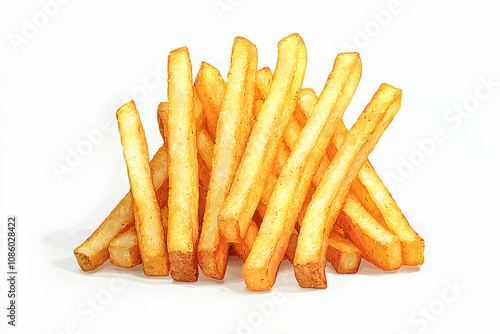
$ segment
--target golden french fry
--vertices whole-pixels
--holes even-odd
[[[121,106],[117,112],[117,116],[125,161],[127,165],[129,179],[133,198],[135,226],[137,232],[139,247],[145,274],[149,276],[155,276],[168,275],[168,270],[169,266],[167,250],[165,244],[163,227],[161,222],[160,209],[157,200],[153,183],[151,171],[149,164],[148,149],[143,129],[138,112],[133,101]]]
[[[170,160],[169,176],[168,223],[168,236],[167,240],[172,278],[178,281],[196,281],[198,277],[198,267],[196,254],[199,234],[198,211],[199,190],[198,183],[198,167],[196,135],[196,121],[195,117],[191,62],[187,48],[183,47],[170,52],[168,59],[168,98],[169,102],[167,119],[168,133],[168,144]]]
[[[327,245],[326,260],[332,264],[332,265],[339,274],[352,274],[358,271],[362,255],[362,251],[342,235],[332,230],[332,231],[327,241]]]
[[[217,124],[223,99],[225,94],[225,88],[226,86],[224,80],[217,69],[211,65],[203,61],[202,63],[194,84],[195,90],[200,101],[203,106],[206,117],[207,128],[212,138],[215,138],[216,134]]]
[[[110,261],[113,265],[130,268],[136,266],[142,262],[139,249],[136,231],[134,226],[132,226],[124,232],[120,234],[111,241],[109,247]]]
[[[338,223],[344,232],[355,245],[361,249],[364,257],[378,267],[384,270],[394,270],[399,268],[402,263],[402,258],[401,243],[398,238],[386,229],[370,215],[367,211],[352,194],[349,194],[346,199],[343,212],[339,215]]]
[[[313,113],[308,119],[293,150],[280,175],[252,250],[243,267],[243,275],[249,290],[267,290],[273,286],[276,278],[277,270],[285,252],[291,234],[314,175],[334,131],[337,120],[341,118],[357,87],[361,74],[361,62],[358,53],[338,55],[320,99]]]
[[[300,286],[305,287],[322,288],[326,287],[325,267],[326,241],[342,207],[351,184],[362,166],[366,161],[368,156],[399,109],[401,102],[401,90],[386,84],[382,84],[351,130],[333,159],[328,170],[316,191],[311,202],[308,207],[301,226],[294,263],[295,275]],[[321,104],[321,98],[317,104]]]
[[[114,238],[134,224],[132,194],[130,190],[125,197],[120,201],[107,217],[88,239],[73,251],[82,270],[86,271],[95,269],[104,263],[109,257],[108,247],[110,243]],[[168,155],[166,147],[162,146],[158,150],[149,164],[155,189],[159,189],[168,178]]]
[[[265,100],[252,131],[229,194],[220,213],[219,222],[221,233],[228,241],[237,243],[241,241],[260,200],[265,186],[277,148],[289,119],[290,115],[295,108],[297,95],[303,81],[307,59],[305,46],[301,38],[297,33],[280,40],[278,47],[278,60],[276,70],[269,94]]]
[[[211,175],[201,233],[198,251],[198,257],[202,271],[207,276],[219,279],[224,278],[227,262],[229,242],[220,237],[218,219],[221,208],[228,193],[239,163],[247,134],[250,130],[249,123],[251,118],[254,99],[257,58],[257,49],[249,40],[239,37],[233,43],[232,58],[222,106],[218,120]]]

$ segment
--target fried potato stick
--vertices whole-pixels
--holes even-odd
[[[386,84],[382,84],[364,111],[359,117],[356,124],[352,127],[316,191],[303,219],[297,244],[297,248],[294,260],[294,268],[296,279],[301,287],[326,288],[325,270],[326,242],[335,221],[343,206],[348,191],[353,180],[366,160],[383,133],[399,109],[401,102],[401,90]]]
[[[307,60],[306,49],[301,37],[297,33],[280,40],[278,47],[278,61],[269,94],[265,100],[252,131],[229,194],[220,213],[219,224],[222,235],[229,241],[237,243],[241,241],[245,234],[251,219],[261,198],[276,152],[277,148],[289,119],[290,115],[295,110],[297,95],[303,82]]]
[[[168,222],[168,229],[167,242],[171,267],[171,275],[174,280],[181,281],[196,281],[198,277],[198,266],[196,254],[199,234],[198,211],[199,190],[198,181],[198,165],[196,141],[196,122],[194,104],[194,97],[191,62],[187,48],[183,47],[169,52],[168,63],[168,115],[167,119],[168,131],[167,135],[170,160],[169,177]]]
[[[165,244],[163,227],[161,221],[160,209],[157,200],[153,183],[151,171],[149,164],[148,149],[144,132],[139,116],[138,112],[133,101],[121,106],[117,112],[117,116],[123,149],[124,156],[127,167],[131,190],[133,198],[135,227],[137,234],[139,248],[143,264],[143,269],[146,275],[151,276],[157,276],[168,275],[169,266],[167,250]]]
[[[291,234],[314,175],[334,131],[336,122],[341,118],[355,91],[361,75],[361,62],[358,53],[339,54],[313,113],[308,119],[293,150],[280,175],[255,242],[248,258],[243,267],[243,274],[245,282],[250,290],[269,290],[274,284],[278,268],[284,255]]]
[[[228,193],[239,163],[246,138],[250,130],[250,124],[255,92],[255,81],[257,61],[257,49],[251,42],[238,36],[234,41],[230,68],[220,115],[218,119],[210,182],[207,197],[206,209],[203,221],[198,251],[198,257],[202,271],[206,276],[219,279],[224,278],[227,262],[229,242],[220,237],[218,219],[221,208]]]

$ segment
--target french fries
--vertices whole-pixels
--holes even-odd
[[[135,226],[137,233],[139,248],[143,264],[143,269],[146,275],[151,276],[159,276],[168,275],[169,267],[168,256],[164,238],[164,232],[161,220],[160,210],[156,196],[149,164],[148,149],[142,125],[135,104],[131,101],[120,108],[117,112],[117,116],[123,149],[124,156],[127,166],[131,190],[133,198]]]
[[[252,131],[229,194],[220,213],[219,222],[221,233],[227,241],[237,243],[241,241],[245,234],[251,219],[261,198],[265,183],[269,174],[271,165],[275,157],[277,148],[290,115],[295,108],[297,95],[303,81],[307,59],[305,46],[301,38],[297,33],[280,40],[278,47],[278,59],[276,69],[269,94],[265,100]]]
[[[368,160],[359,171],[356,182],[351,187],[351,189],[368,211],[382,224],[401,241],[402,255],[402,265],[421,265],[424,261],[424,256],[425,242],[413,229],[410,225],[381,179],[378,175]],[[342,122],[339,126],[336,142],[338,146],[347,132]]]
[[[377,92],[348,134],[316,191],[311,202],[308,207],[301,226],[294,262],[295,276],[301,287],[325,288],[326,284],[325,272],[326,240],[342,207],[350,185],[385,130],[399,109],[401,102],[401,91],[389,85],[382,84]]]
[[[250,130],[249,125],[252,114],[253,103],[255,91],[255,81],[257,61],[257,50],[251,42],[243,38],[239,37],[234,40],[230,68],[220,115],[218,119],[210,183],[208,191],[206,209],[203,220],[198,252],[198,257],[202,271],[207,276],[219,279],[224,277],[226,268],[229,245],[228,241],[220,237],[219,230],[219,214],[228,193],[242,154],[242,142],[245,142],[247,135]]]
[[[403,265],[419,265],[423,263],[424,259],[424,251],[425,245],[424,241],[411,227],[402,213],[399,207],[369,161],[367,161],[360,170],[356,178],[351,185],[351,190],[361,203],[375,219],[385,226],[388,230],[399,238],[401,242],[403,261]],[[317,98],[312,90],[301,90],[299,97],[299,102],[300,108],[306,118],[311,112]],[[332,141],[333,146],[329,146],[329,152],[334,155],[336,151],[341,145],[348,132],[343,122],[340,121]],[[314,180],[319,180],[323,177],[318,173]]]
[[[424,260],[424,241],[412,228],[368,160],[368,156],[400,108],[402,91],[383,83],[349,132],[341,119],[358,85],[361,75],[361,61],[357,53],[339,54],[320,97],[310,88],[302,88],[307,60],[306,48],[299,34],[292,34],[279,41],[277,66],[274,75],[267,66],[257,71],[257,48],[242,36],[234,39],[227,83],[214,66],[203,61],[193,84],[191,61],[186,47],[171,51],[168,58],[168,101],[158,104],[157,119],[163,143],[149,163],[148,148],[138,112],[132,100],[116,112],[131,190],[86,241],[73,251],[83,271],[95,269],[109,258],[113,265],[129,268],[142,263],[146,276],[166,276],[170,272],[173,280],[190,282],[198,280],[198,264],[207,277],[224,279],[229,253],[243,260],[243,277],[249,290],[258,291],[272,289],[283,257],[292,262],[296,278],[301,287],[326,288],[325,263],[329,261],[339,274],[357,273],[362,256],[382,270],[395,270],[404,265],[421,265]]]
[[[337,120],[341,118],[357,87],[361,74],[361,62],[358,53],[351,53],[338,55],[333,69],[313,113],[308,119],[304,128],[300,134],[298,141],[285,165],[274,190],[256,240],[248,258],[243,267],[243,275],[249,290],[268,290],[273,286],[276,278],[277,271],[287,247],[288,242],[313,177],[334,131]]]
[[[113,239],[110,243],[109,248],[110,262],[114,265],[128,268],[136,266],[142,262],[139,249],[136,231],[134,226],[131,227]]]
[[[169,176],[168,221],[168,234],[167,242],[171,267],[171,275],[174,280],[181,281],[196,281],[198,277],[198,266],[196,254],[199,234],[198,209],[199,190],[198,185],[198,165],[196,141],[196,122],[194,108],[194,97],[191,62],[187,48],[183,47],[170,52],[168,59],[168,136],[168,145],[170,160]]]

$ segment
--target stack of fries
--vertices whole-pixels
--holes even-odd
[[[356,273],[362,257],[384,270],[394,270],[404,265],[421,265],[424,260],[424,240],[413,230],[367,158],[401,106],[401,90],[386,84],[382,84],[350,130],[346,129],[342,117],[359,83],[362,65],[358,53],[345,53],[337,55],[333,68],[319,97],[312,89],[302,88],[307,61],[306,49],[300,35],[294,34],[279,41],[277,64],[274,75],[268,67],[257,70],[257,48],[249,41],[238,36],[233,43],[230,68],[226,83],[216,68],[203,62],[193,84],[191,61],[186,47],[171,51],[168,58],[168,102],[161,102],[157,110],[159,129],[165,143],[150,160],[142,125],[134,101],[124,105],[116,112],[131,189],[90,237],[73,251],[83,271],[96,269],[108,259],[116,266],[132,267],[141,263],[147,276],[171,276],[176,281],[197,281],[198,265],[207,277],[224,279],[229,254],[243,259],[243,277],[249,290],[268,290],[274,285],[280,262],[286,259],[293,263],[296,279],[301,287],[326,288],[325,263],[329,261],[338,273]]]

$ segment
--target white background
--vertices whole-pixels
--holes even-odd
[[[498,197],[500,87],[499,6],[495,1],[405,1],[394,8],[386,1],[347,2],[211,0],[199,1],[72,1],[49,8],[52,16],[47,19],[42,1],[1,1],[0,84],[1,210],[1,328],[8,333],[65,333],[134,332],[159,329],[173,333],[302,333],[306,332],[371,333],[438,333],[499,332],[498,313],[499,290],[495,259],[500,222],[497,215]],[[360,85],[344,117],[350,126],[383,81],[403,89],[403,106],[370,158],[415,230],[426,240],[426,263],[419,268],[406,267],[389,274],[364,261],[358,274],[340,276],[328,265],[328,290],[300,289],[296,283],[290,263],[284,261],[272,293],[250,293],[244,286],[239,259],[231,259],[224,283],[203,277],[193,284],[172,283],[171,278],[145,278],[140,266],[129,271],[106,264],[94,272],[82,273],[73,256],[73,249],[87,238],[128,190],[129,186],[114,114],[118,106],[133,97],[138,105],[152,155],[161,144],[156,122],[156,106],[166,99],[166,62],[169,51],[184,45],[189,48],[195,73],[203,59],[227,75],[233,38],[242,35],[256,44],[259,52],[259,67],[275,67],[278,40],[294,32],[300,33],[307,45],[309,61],[304,86],[321,91],[337,54],[348,49],[360,52],[364,68]],[[6,327],[6,224],[8,215],[18,215],[18,328]],[[88,148],[84,157],[66,163],[71,151]],[[103,135],[89,147],[85,133],[95,131]],[[57,164],[68,166],[62,175],[54,171]],[[109,123],[109,129],[99,129],[101,122]]]

